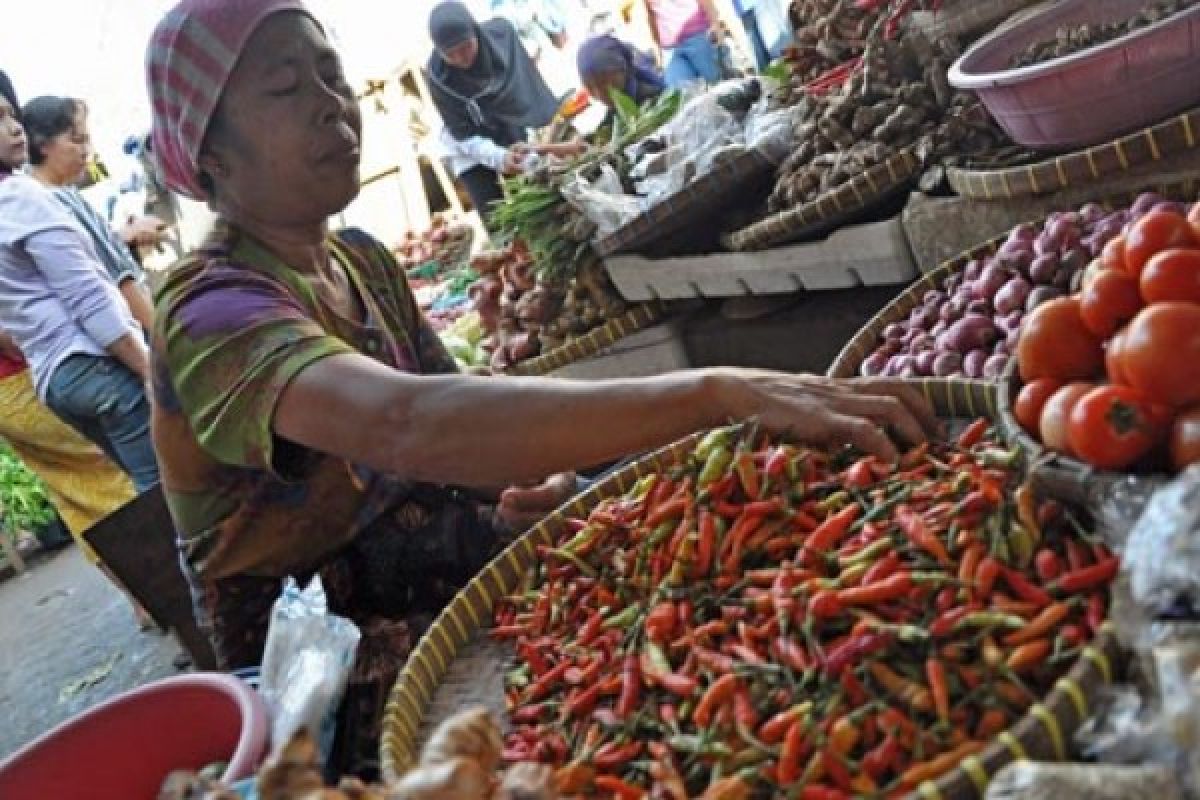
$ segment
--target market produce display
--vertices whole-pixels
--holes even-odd
[[[1049,301],[1032,312],[1022,328],[1015,351],[1022,386],[1012,406],[1018,421],[1048,448],[1106,470],[1151,470],[1168,467],[1178,471],[1200,459],[1200,371],[1195,368],[1200,362],[1200,203],[1185,216],[1178,204],[1160,204],[1130,223],[1123,233],[1110,241],[1082,278],[1081,294]]]
[[[1107,589],[1119,562],[1102,544],[1089,541],[1075,516],[1053,502],[1039,503],[1017,477],[1016,453],[1000,446],[982,419],[970,425],[954,443],[917,447],[894,466],[846,452],[831,455],[764,441],[751,432],[722,428],[701,439],[682,467],[643,479],[623,497],[604,501],[551,546],[542,546],[530,586],[497,607],[492,636],[515,643],[518,662],[505,681],[512,730],[505,739],[505,761],[551,763],[562,794],[668,798],[768,796],[786,786],[800,797],[898,796],[952,770],[1025,713],[1051,687],[1106,617]]]
[[[600,263],[595,258],[578,265],[569,277],[538,274],[532,255],[520,239],[516,239],[503,250],[482,252],[471,259],[471,266],[481,277],[467,290],[485,336],[479,345],[490,354],[490,367],[500,371],[549,351],[623,313],[627,307],[611,285]]]
[[[444,269],[454,268],[467,261],[474,233],[468,225],[454,222],[444,214],[434,214],[429,229],[419,233],[410,230],[405,234],[404,239],[392,248],[400,268],[408,270],[434,261]]]
[[[15,538],[18,534],[34,532],[51,522],[56,517],[45,486],[37,476],[30,472],[7,444],[0,440],[0,536]]]
[[[1012,68],[1026,67],[1063,57],[1095,47],[1160,22],[1195,5],[1195,0],[1154,0],[1132,17],[1105,24],[1085,24],[1072,27],[1061,27],[1057,29],[1053,38],[1032,43],[1020,53],[1014,55],[1010,62]]]
[[[1130,208],[1113,211],[1092,202],[1075,211],[1051,213],[1041,225],[1025,224],[1015,227],[992,256],[969,260],[962,270],[948,276],[939,288],[928,289],[906,318],[887,326],[859,368],[860,374],[905,377],[945,377],[996,380],[1003,374],[1016,348],[1022,327],[1029,314],[1044,303],[1081,289],[1086,269],[1126,227],[1156,208],[1177,212],[1185,208],[1152,192],[1139,196]]]
[[[951,88],[945,73],[958,54],[955,44],[944,40],[928,43],[914,35],[889,41],[876,29],[866,47],[860,65],[840,88],[822,96],[807,96],[799,101],[800,114],[795,132],[796,148],[780,167],[776,187],[768,202],[769,211],[779,211],[805,204],[912,147],[924,163],[931,166],[976,159],[1011,144],[975,96]],[[927,180],[940,184],[941,172],[936,169]]]

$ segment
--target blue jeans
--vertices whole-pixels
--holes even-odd
[[[52,375],[47,390],[46,404],[61,419],[98,446],[128,474],[138,492],[143,492],[159,482],[158,467],[152,443],[150,427],[150,406],[141,380],[117,360],[107,357],[77,354],[63,361]]]
[[[720,77],[717,49],[710,39],[708,31],[704,31],[687,38],[672,48],[663,49],[665,65],[664,78],[667,86],[673,88],[701,79],[711,84],[719,81]]]
[[[742,24],[754,50],[755,69],[762,70],[770,63],[771,58],[759,26],[756,9],[749,9],[741,13]]]

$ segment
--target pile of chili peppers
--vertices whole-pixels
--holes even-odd
[[[555,764],[561,793],[623,798],[731,798],[776,795],[782,787],[803,800],[901,796],[948,772],[1019,718],[1066,671],[1106,617],[1107,587],[1118,569],[1117,557],[1087,535],[1072,513],[1051,501],[1039,503],[1018,479],[1015,454],[998,444],[986,421],[979,420],[952,443],[914,448],[895,466],[848,452],[833,455],[769,442],[742,428],[719,429],[704,437],[685,466],[644,479],[625,496],[603,502],[554,546],[543,548],[529,589],[499,605],[492,635],[515,643],[518,664],[505,678],[512,731],[506,738],[505,759]]]

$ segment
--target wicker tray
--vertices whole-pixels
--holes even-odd
[[[592,357],[621,339],[659,322],[664,316],[662,304],[652,303],[634,307],[622,315],[587,333],[568,341],[563,345],[542,355],[519,363],[507,370],[507,375],[536,376],[546,375],[566,365]]]
[[[761,250],[830,231],[838,226],[854,220],[881,202],[901,192],[906,192],[921,170],[921,161],[913,148],[900,152],[878,165],[810,202],[772,215],[725,237],[725,244],[732,250]]]
[[[593,250],[601,257],[644,249],[736,205],[752,205],[765,199],[765,191],[761,197],[753,196],[755,185],[764,183],[773,169],[772,163],[757,150],[748,150],[697,179],[680,191],[662,201],[615,231],[593,241]]]
[[[691,451],[699,436],[692,436],[657,452],[609,477],[543,521],[496,558],[453,599],[415,648],[390,695],[383,726],[381,760],[385,778],[391,781],[412,767],[420,745],[434,722],[466,704],[481,704],[502,712],[502,676],[511,656],[505,648],[483,636],[496,603],[513,591],[535,562],[535,546],[552,542],[562,533],[568,517],[584,516],[604,498],[624,493],[642,477],[677,462]],[[1022,719],[978,756],[966,759],[958,769],[912,793],[911,798],[967,798],[981,796],[990,778],[1013,759],[1068,759],[1072,732],[1089,716],[1090,703],[1098,688],[1113,681],[1120,657],[1115,638],[1107,627],[1042,702],[1034,705]],[[957,382],[926,381],[921,385],[943,415],[966,412],[995,414],[995,389]]]
[[[1169,155],[1197,148],[1200,143],[1200,109],[1194,109],[1167,121],[1106,143],[1025,166],[996,170],[947,169],[947,178],[952,188],[963,197],[986,200],[1007,199],[1052,193],[1127,172],[1136,167],[1158,161]]]

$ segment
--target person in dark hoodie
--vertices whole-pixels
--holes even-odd
[[[577,66],[580,79],[591,96],[611,109],[614,103],[614,91],[620,91],[640,105],[658,96],[664,91],[665,85],[663,77],[650,56],[640,52],[630,45],[610,35],[602,35],[590,38],[582,44],[577,53]]]
[[[519,173],[532,149],[527,145],[528,131],[544,127],[552,121],[560,105],[525,50],[513,25],[502,17],[478,23],[464,4],[454,1],[437,4],[429,17],[429,33],[435,47],[425,72],[434,103],[445,125],[440,141],[452,172],[462,183],[477,210],[485,216],[492,203],[501,197],[500,176]]]

